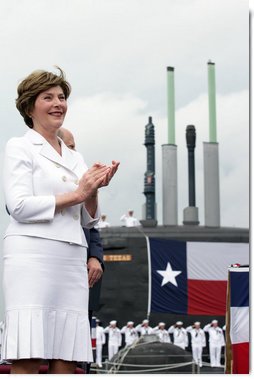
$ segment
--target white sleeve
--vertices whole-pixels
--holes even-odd
[[[189,326],[185,329],[187,330],[185,331],[190,333],[193,328],[191,327],[193,326]]]
[[[98,205],[96,212],[96,213],[94,218],[92,218],[85,207],[86,206],[82,206],[81,211],[81,223],[82,227],[89,229],[93,228],[98,222],[100,218],[100,209]]]
[[[140,226],[141,225],[139,221],[140,220],[135,219],[134,224],[136,226]]]
[[[205,325],[203,329],[205,332],[209,332],[209,330],[211,326],[210,322],[208,325],[207,323],[206,327]]]
[[[125,221],[126,219],[126,215],[125,214],[121,216],[120,221]]]
[[[206,346],[206,342],[205,333],[203,330],[202,337],[202,346],[205,347]]]
[[[122,336],[120,331],[119,329],[118,338],[118,345],[121,346],[122,342]]]
[[[5,152],[3,172],[4,189],[6,205],[11,216],[17,221],[23,223],[49,222],[53,220],[55,212],[55,195],[35,195],[33,192],[33,175],[32,156],[27,145],[20,139],[14,138],[8,141]]]
[[[172,334],[173,333],[175,329],[174,325],[170,326],[170,328],[168,329],[168,333]]]
[[[109,327],[105,327],[107,328],[104,328],[103,332],[106,333],[110,332],[109,331]]]

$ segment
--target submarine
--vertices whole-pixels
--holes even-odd
[[[100,234],[104,251],[104,260],[105,270],[102,281],[99,307],[95,314],[105,327],[112,319],[119,321],[117,325],[121,327],[131,320],[138,324],[148,317],[151,326],[155,326],[161,321],[165,322],[168,327],[180,319],[187,326],[198,320],[202,325],[207,324],[214,318],[218,319],[220,326],[225,325],[225,317],[220,315],[192,315],[148,312],[149,276],[149,264],[147,244],[147,237],[179,241],[249,243],[249,228],[227,227],[221,226],[220,219],[219,144],[217,140],[215,73],[215,64],[209,60],[207,65],[208,71],[209,138],[209,142],[203,142],[204,178],[204,226],[200,225],[198,210],[196,203],[195,176],[195,161],[196,131],[194,125],[186,125],[186,139],[188,170],[188,205],[183,211],[183,224],[179,225],[178,218],[177,147],[175,137],[175,118],[174,67],[167,67],[167,84],[168,138],[167,143],[162,145],[162,225],[158,225],[157,218],[155,156],[155,128],[152,117],[148,116],[148,122],[145,126],[145,132],[144,145],[146,149],[146,168],[144,176],[144,189],[145,203],[142,207],[142,216],[141,225],[133,227],[115,226],[100,229]]]

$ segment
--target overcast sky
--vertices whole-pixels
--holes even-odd
[[[113,159],[121,160],[119,171],[109,187],[100,191],[101,208],[112,225],[120,225],[120,216],[130,208],[135,209],[135,215],[140,219],[142,215],[144,173],[146,169],[144,139],[144,128],[150,115],[154,119],[156,141],[156,195],[158,211],[158,223],[162,224],[161,181],[161,145],[167,143],[166,66],[175,66],[176,140],[178,147],[178,170],[179,224],[183,223],[183,210],[188,204],[187,171],[187,153],[185,139],[185,129],[188,124],[195,124],[197,136],[196,159],[196,199],[201,226],[204,222],[203,191],[203,141],[208,141],[207,63],[210,58],[216,64],[217,108],[217,131],[220,157],[221,221],[222,226],[248,227],[249,213],[249,129],[248,88],[249,84],[248,49],[248,25],[249,9],[247,0],[19,0],[1,0],[0,5],[0,40],[1,60],[0,81],[1,85],[0,102],[1,129],[2,135],[0,143],[0,170],[4,147],[9,137],[23,135],[27,129],[15,106],[16,90],[18,82],[35,69],[55,70],[54,65],[59,65],[64,71],[73,88],[69,103],[69,109],[64,126],[71,129],[76,137],[78,150],[82,153],[87,164],[91,165],[98,160],[108,163]],[[4,209],[4,201],[1,186],[0,213],[1,221],[0,232],[2,236],[8,222]]]

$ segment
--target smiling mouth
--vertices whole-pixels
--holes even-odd
[[[55,116],[61,116],[64,114],[61,112],[51,112],[48,114]]]

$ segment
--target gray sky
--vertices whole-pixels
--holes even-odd
[[[178,147],[179,223],[183,223],[183,209],[188,205],[187,174],[187,154],[185,140],[185,129],[188,124],[194,124],[197,132],[196,163],[196,200],[199,211],[200,224],[204,223],[203,192],[203,142],[208,140],[207,60],[212,59],[216,64],[217,105],[217,130],[220,158],[221,214],[221,225],[226,226],[248,227],[249,213],[249,129],[248,88],[249,84],[248,49],[248,0],[242,0],[32,0],[1,0],[0,5],[1,92],[0,97],[0,111],[2,126],[2,137],[0,143],[0,170],[4,146],[9,138],[24,134],[27,128],[15,107],[16,88],[19,81],[35,69],[55,70],[53,65],[59,65],[64,71],[73,88],[69,103],[68,115],[64,126],[71,129],[76,137],[78,148],[88,165],[98,160],[108,163],[113,159],[121,161],[119,171],[109,187],[100,191],[101,208],[112,225],[120,225],[119,217],[130,207],[134,209],[136,217],[141,218],[141,209],[144,202],[143,187],[145,167],[144,127],[150,115],[156,127],[156,168],[158,220],[161,225],[161,145],[167,142],[166,79],[166,66],[175,66],[176,138]],[[8,221],[4,209],[4,201],[1,186],[0,213],[1,220],[0,231],[2,237]]]

